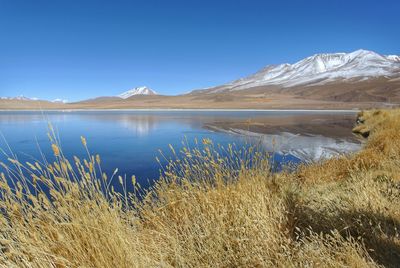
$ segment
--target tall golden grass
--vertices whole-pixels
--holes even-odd
[[[135,191],[142,191],[134,178],[119,177],[115,171],[111,178],[101,172],[101,157],[88,154],[86,159],[75,158],[72,162],[65,158],[54,133],[50,134],[55,162],[20,163],[12,154],[8,163],[1,164],[6,171],[0,178],[0,265],[6,267],[377,267],[381,266],[396,267],[400,262],[400,110],[376,110],[363,112],[359,116],[360,123],[354,131],[369,137],[363,149],[358,153],[300,167],[294,172],[271,173],[266,155],[250,150],[239,151],[232,148],[217,149],[210,140],[203,140],[199,146],[182,150],[183,157],[169,162],[163,177],[139,200]],[[111,181],[115,178],[125,190],[130,182],[136,190],[132,193],[114,191]],[[87,141],[82,137],[82,144],[87,148]]]

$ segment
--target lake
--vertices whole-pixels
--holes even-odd
[[[359,149],[361,143],[350,133],[357,114],[351,111],[215,111],[132,110],[122,111],[0,111],[0,130],[4,138],[0,142],[0,148],[8,152],[7,143],[22,162],[40,158],[39,146],[47,158],[52,159],[52,153],[48,136],[48,121],[52,124],[59,135],[64,153],[68,158],[87,156],[79,137],[84,136],[87,140],[90,153],[101,155],[103,171],[110,175],[118,168],[120,174],[135,175],[140,183],[146,186],[151,181],[159,177],[161,167],[155,159],[160,156],[160,149],[167,157],[171,157],[170,144],[178,151],[182,146],[182,141],[186,140],[191,144],[196,139],[210,138],[215,144],[226,145],[233,142],[239,147],[248,144],[257,144],[266,150],[276,152],[274,158],[278,163],[289,162],[313,161],[326,157]],[[1,154],[0,161],[7,162],[7,156]]]

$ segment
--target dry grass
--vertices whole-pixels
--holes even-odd
[[[354,130],[369,137],[362,151],[356,154],[301,167],[294,173],[270,174],[267,156],[253,151],[239,151],[232,148],[215,148],[211,141],[203,140],[197,147],[181,151],[184,157],[170,162],[165,173],[156,186],[148,192],[142,200],[138,200],[135,194],[117,193],[110,186],[110,181],[116,178],[125,188],[127,183],[134,183],[136,191],[141,191],[134,178],[108,177],[101,172],[100,157],[88,155],[86,160],[75,159],[73,164],[64,157],[56,139],[52,139],[56,161],[52,163],[21,163],[12,155],[9,163],[3,164],[7,172],[1,176],[0,185],[0,265],[7,267],[373,267],[381,266],[396,267],[400,262],[400,110],[364,111],[360,116],[361,124]],[[86,139],[81,141],[86,148]]]

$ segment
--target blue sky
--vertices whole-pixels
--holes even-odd
[[[0,0],[0,96],[22,95],[47,99],[63,98],[72,101],[98,96],[115,95],[136,86],[146,85],[163,94],[179,94],[193,89],[217,85],[253,73],[268,64],[291,63],[313,54],[323,52],[348,52],[361,48],[384,54],[400,54],[400,22],[399,18],[400,0],[362,1],[339,0],[331,1],[241,1],[206,1],[145,0],[141,1],[30,0]]]

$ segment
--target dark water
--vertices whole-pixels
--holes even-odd
[[[248,143],[257,142],[257,138],[221,131],[212,130],[212,126],[222,122],[243,122],[247,120],[254,122],[258,120],[265,122],[269,118],[285,120],[289,115],[291,118],[309,113],[303,112],[231,111],[117,111],[43,112],[8,112],[2,111],[0,115],[0,130],[5,140],[1,139],[0,148],[8,152],[6,141],[22,162],[28,161],[34,158],[41,159],[38,148],[39,146],[48,159],[52,159],[52,153],[48,135],[48,121],[53,125],[59,135],[64,154],[69,158],[73,156],[86,157],[86,153],[81,143],[80,136],[86,137],[91,154],[101,154],[103,171],[111,175],[117,166],[120,174],[136,175],[141,184],[146,185],[147,180],[158,179],[161,167],[154,158],[160,155],[159,150],[163,151],[168,158],[170,154],[169,143],[178,151],[182,146],[182,141],[186,138],[191,144],[195,139],[210,138],[216,144],[236,143],[239,147]],[[333,116],[327,112],[312,113],[322,119]],[[288,155],[284,160],[298,162],[298,158]],[[354,113],[334,115],[341,117],[353,117]],[[0,161],[7,162],[7,157],[1,154]],[[275,157],[277,162],[283,161],[278,153]]]

